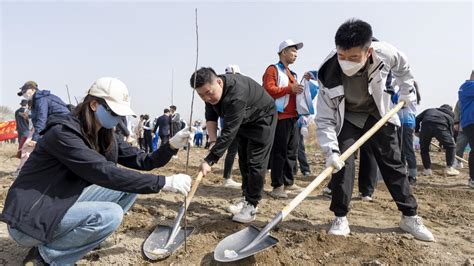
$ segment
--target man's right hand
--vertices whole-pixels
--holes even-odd
[[[310,72],[306,72],[303,77],[307,80],[309,81],[309,80],[313,78]]]
[[[296,83],[295,83],[291,85],[292,92],[296,94],[299,94],[303,92],[304,88],[304,86],[300,84]]]
[[[201,163],[200,170],[202,172],[203,176],[206,176],[208,172],[209,173],[210,173],[212,169],[210,165],[205,161],[204,161]]]
[[[334,169],[333,173],[337,173],[340,170],[345,166],[345,162],[340,159],[339,154],[335,153],[333,153],[328,157],[326,158],[326,162],[325,166],[328,167],[333,166],[334,168]]]

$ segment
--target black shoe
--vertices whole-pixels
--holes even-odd
[[[408,177],[409,183],[410,185],[414,185],[416,182],[416,178],[409,176]]]
[[[309,171],[304,171],[303,174],[303,176],[307,177],[305,176],[310,176],[311,174],[311,172]]]
[[[48,265],[41,256],[37,247],[34,247],[30,249],[27,255],[23,261],[23,265],[28,266],[39,266]]]

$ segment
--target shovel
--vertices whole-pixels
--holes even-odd
[[[289,213],[301,203],[326,177],[332,174],[334,167],[329,166],[319,175],[281,211],[261,230],[254,226],[248,227],[223,239],[216,247],[214,251],[214,260],[221,262],[227,262],[236,261],[248,257],[275,245],[278,243],[278,239],[272,237],[269,233],[274,227],[287,217]],[[340,158],[343,162],[358,149],[395,114],[403,107],[404,102],[400,102],[389,112],[383,117],[368,131],[341,155]]]
[[[463,158],[456,155],[455,158],[460,161],[464,163],[468,164],[468,161],[464,159]],[[433,142],[429,143],[434,146],[436,148],[441,149],[441,147],[440,146]]]
[[[178,209],[178,214],[172,227],[162,225],[158,225],[155,229],[145,241],[142,247],[143,253],[145,257],[151,260],[161,260],[166,258],[169,256],[182,245],[186,238],[190,236],[195,229],[192,227],[188,227],[182,228],[180,225],[182,219],[196,191],[203,176],[202,172],[200,172],[194,182],[190,192],[182,206]]]

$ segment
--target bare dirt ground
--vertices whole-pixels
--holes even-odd
[[[354,190],[350,213],[348,217],[352,233],[348,238],[331,236],[325,234],[334,215],[329,210],[330,200],[321,196],[322,184],[271,233],[280,240],[278,245],[237,263],[242,264],[264,265],[291,264],[303,265],[312,264],[444,264],[471,265],[474,258],[474,190],[467,187],[467,169],[463,169],[459,177],[447,177],[443,175],[444,161],[444,153],[432,152],[434,176],[430,177],[419,176],[418,183],[412,188],[419,205],[419,213],[424,219],[425,225],[432,230],[438,242],[427,243],[416,240],[410,235],[398,228],[400,215],[383,182],[379,182],[373,202],[362,202],[357,196],[357,182]],[[203,180],[189,209],[188,218],[188,225],[197,228],[188,241],[187,252],[182,248],[165,260],[154,263],[164,265],[172,264],[189,265],[214,265],[218,263],[213,260],[213,251],[218,242],[225,237],[246,227],[245,225],[232,222],[231,217],[225,210],[229,203],[240,197],[241,193],[238,189],[222,188],[222,161],[214,167],[214,171]],[[172,193],[160,193],[152,195],[141,195],[118,230],[107,241],[114,243],[111,247],[91,252],[78,263],[81,264],[147,264],[152,263],[143,258],[141,252],[142,243],[157,224],[169,225],[173,224],[177,209],[181,204],[183,197]],[[18,160],[13,157],[16,145],[0,143],[0,211],[3,207],[3,203],[8,189],[14,179],[9,173],[15,170]],[[28,249],[19,246],[9,238],[5,224],[0,223],[0,264],[18,265],[26,254]],[[266,194],[261,202],[255,226],[264,227],[290,200],[274,200]],[[313,149],[308,154],[313,175],[309,177],[298,175],[296,183],[301,186],[306,186],[323,168],[323,156]],[[164,168],[152,172],[165,175],[184,171],[186,152],[180,151],[178,159],[174,159]],[[196,173],[199,162],[206,154],[207,150],[194,148],[191,152],[191,173]],[[236,179],[241,180],[236,162],[233,174]],[[270,191],[270,178],[267,174],[265,190]],[[421,173],[421,161],[417,153],[419,169]]]

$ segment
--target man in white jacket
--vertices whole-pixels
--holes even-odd
[[[344,162],[338,157],[353,144],[383,116],[391,110],[392,104],[391,99],[392,91],[387,90],[385,85],[388,74],[391,71],[396,83],[400,88],[400,94],[399,101],[408,102],[416,98],[413,85],[413,77],[408,64],[404,55],[393,46],[383,42],[372,42],[372,30],[369,24],[361,20],[351,19],[341,25],[337,31],[335,38],[336,50],[330,53],[319,70],[318,78],[320,85],[318,96],[316,123],[317,123],[317,135],[322,149],[326,156],[326,166],[332,165],[335,169],[332,179],[332,199],[330,209],[336,215],[328,234],[347,236],[350,232],[347,216],[353,189],[355,171],[354,154]],[[404,167],[401,161],[400,148],[397,135],[397,127],[401,125],[398,116],[393,116],[365,145],[374,155],[387,187],[402,214],[400,225],[402,229],[412,234],[418,239],[425,241],[434,241],[434,237],[428,229],[423,225],[422,220],[417,214],[417,203],[411,191]]]

